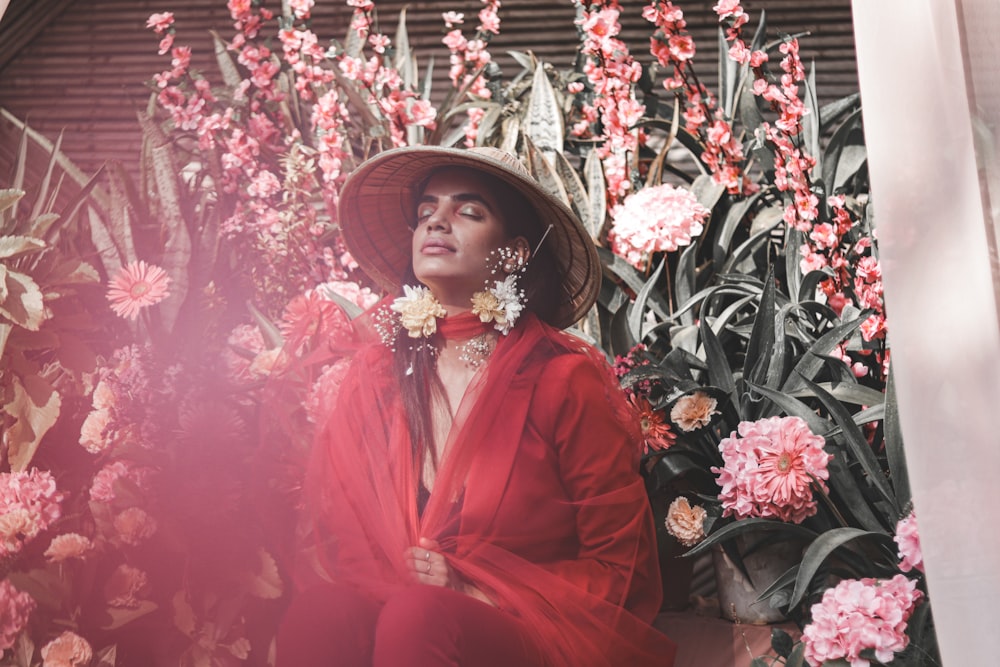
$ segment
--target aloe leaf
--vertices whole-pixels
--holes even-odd
[[[696,274],[696,255],[698,246],[695,242],[689,246],[682,252],[675,271],[674,292],[678,303],[688,301],[695,288]],[[694,316],[692,311],[685,311],[679,318],[681,323],[687,325],[694,324]]]
[[[758,535],[762,532],[771,532],[787,534],[791,536],[811,539],[816,536],[815,532],[803,526],[786,522],[760,518],[751,517],[734,521],[713,532],[703,541],[688,551],[685,556],[689,557],[697,555],[706,551],[712,546],[745,534]]]
[[[911,493],[905,456],[895,385],[895,376],[890,367],[890,372],[886,387],[884,433],[887,458],[890,475],[898,501],[901,506],[905,506],[911,501]]]
[[[61,214],[61,218],[67,223],[75,219],[85,202],[89,201],[92,193],[96,187],[104,173],[106,166],[102,164],[87,183],[66,203]],[[55,238],[58,228],[53,228],[50,233],[46,233],[45,238],[47,241],[51,241]]]
[[[773,206],[760,212],[755,218],[755,224],[761,227],[745,241],[732,251],[722,269],[721,273],[729,273],[746,258],[762,243],[766,242],[770,235],[772,230],[782,222],[781,214]]]
[[[828,464],[829,477],[828,482],[830,489],[844,502],[841,511],[847,510],[864,529],[877,531],[884,530],[886,524],[876,516],[869,501],[862,495],[856,478],[849,468],[844,448],[828,441],[827,450],[833,457]]]
[[[570,200],[571,208],[579,217],[585,229],[591,230],[594,226],[589,205],[589,196],[585,187],[578,174],[562,152],[552,154],[555,169],[562,182]]]
[[[802,418],[814,434],[822,434],[828,431],[830,427],[830,423],[816,413],[815,409],[795,397],[764,385],[748,382],[747,384],[754,390],[767,398],[783,412],[788,415]]]
[[[646,181],[646,187],[658,185],[662,182],[663,166],[669,154],[670,150],[678,131],[680,118],[680,102],[679,97],[675,95],[671,120],[667,137],[662,147],[659,152],[649,165]]]
[[[190,262],[192,251],[192,242],[181,209],[181,203],[176,174],[169,145],[162,145],[153,148],[152,157],[165,239],[162,260],[163,268],[171,278],[170,295],[159,305],[165,329],[171,331],[175,323],[181,307],[187,295],[189,278],[187,269]]]
[[[215,30],[208,30],[212,37],[216,61],[226,87],[230,89],[235,89],[239,87],[242,81],[242,77],[239,72],[237,67],[225,42]]]
[[[822,155],[820,148],[820,117],[816,91],[816,84],[815,63],[812,62],[805,81],[804,90],[805,97],[804,102],[807,112],[802,120],[803,128],[803,137],[806,148],[816,161],[814,169],[816,173],[823,174]]]
[[[713,245],[713,254],[716,266],[722,266],[725,262],[731,241],[736,231],[753,205],[759,200],[764,192],[760,191],[747,198],[735,202],[726,213],[723,223],[715,237],[715,241]]]
[[[760,369],[759,364],[765,364],[770,357],[774,342],[775,308],[776,290],[773,271],[770,267],[765,279],[758,311],[754,321],[746,352],[746,356],[743,371],[743,377],[751,381],[763,384],[756,378],[766,376],[766,367]]]
[[[544,63],[539,61],[534,70],[525,123],[524,132],[551,163],[551,153],[563,153],[563,115],[554,89],[545,70]]]
[[[867,406],[880,406],[886,401],[886,395],[874,388],[855,383],[840,382],[835,385],[826,382],[817,384],[841,402]],[[804,388],[794,392],[789,392],[791,396],[801,397],[805,396],[812,397],[811,390]]]
[[[787,393],[794,393],[804,386],[804,382],[815,377],[825,362],[824,357],[830,354],[837,345],[850,336],[853,331],[857,329],[866,318],[860,317],[836,326],[816,340],[798,362],[781,389]]]
[[[819,569],[827,559],[835,550],[856,539],[870,539],[882,544],[893,545],[892,539],[887,534],[849,527],[831,529],[819,535],[807,548],[803,555],[789,605],[793,607],[797,605],[808,591],[808,587]]]
[[[629,330],[633,338],[637,341],[641,341],[643,338],[642,325],[644,317],[645,305],[649,295],[655,287],[656,282],[663,271],[666,263],[664,258],[657,268],[645,283],[637,295],[629,313],[628,322]]]
[[[833,420],[840,428],[846,441],[846,446],[851,452],[854,458],[861,466],[869,483],[877,490],[884,500],[892,506],[898,515],[900,510],[898,502],[867,440],[854,420],[842,403],[816,384],[806,380],[807,384],[830,413]]]
[[[57,156],[60,152],[63,135],[61,130],[49,155],[44,174],[40,182],[34,205],[29,216],[29,221],[38,218],[43,212],[54,169],[57,161]]]
[[[702,318],[699,324],[699,331],[705,350],[705,359],[708,370],[708,382],[735,398],[735,385],[732,370],[725,352],[718,338],[706,319]]]
[[[400,74],[406,89],[413,89],[417,82],[417,70],[409,40],[406,20],[408,7],[404,6],[399,12],[396,32],[394,42],[396,49],[396,56],[394,62],[394,67]]]
[[[7,446],[7,461],[12,471],[17,472],[25,470],[32,459],[43,437],[55,423],[60,413],[61,399],[57,391],[44,379],[39,375],[29,375],[23,378],[10,374],[7,381],[10,382],[11,398],[9,403],[3,405],[3,411],[13,418],[13,422],[5,432],[4,439]]]
[[[602,162],[595,151],[590,151],[584,163],[584,175],[588,196],[587,206],[589,206],[591,226],[589,230],[592,238],[597,240],[603,229],[607,213],[607,191]]]
[[[4,108],[0,106],[0,116],[23,131],[25,137],[30,139],[46,152],[55,156],[55,161],[69,177],[81,186],[85,186],[89,179],[61,150],[56,150],[55,145],[42,135],[29,127]],[[97,205],[103,208],[108,206],[108,195],[99,189],[95,189],[93,196]],[[19,188],[15,183],[15,188]]]
[[[621,258],[605,248],[598,246],[597,250],[603,266],[612,274],[622,280],[636,295],[642,291],[646,283],[645,279],[636,269]],[[652,309],[660,319],[669,319],[669,307],[660,293],[654,290],[646,294],[646,305]]]
[[[844,160],[845,151],[848,147],[860,150],[866,158],[866,152],[863,146],[848,145],[847,142],[851,137],[852,132],[861,126],[861,110],[857,109],[836,129],[828,142],[824,156],[822,178],[824,182],[829,183],[834,191],[848,178],[854,174],[863,162],[859,162],[856,156]],[[844,169],[839,168],[842,160],[849,162],[848,166]]]
[[[736,95],[739,64],[729,57],[729,48],[725,38],[725,31],[720,27],[718,31],[718,59],[719,103],[727,121],[732,122]]]
[[[627,300],[613,313],[610,330],[610,341],[613,354],[623,356],[628,354],[638,341],[631,333],[628,321],[629,315],[630,305]]]

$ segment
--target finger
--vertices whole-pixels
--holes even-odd
[[[418,546],[426,550],[435,551],[440,551],[440,546],[439,542],[430,538],[425,537],[421,537],[418,541]]]

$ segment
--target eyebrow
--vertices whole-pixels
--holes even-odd
[[[459,193],[450,197],[460,202],[475,202],[480,203],[488,209],[491,213],[495,213],[493,206],[480,194],[473,192],[467,193]],[[436,203],[440,198],[435,195],[423,194],[418,201],[418,205],[425,202]]]

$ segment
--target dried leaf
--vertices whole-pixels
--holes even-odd
[[[603,170],[603,166],[600,159],[595,151],[591,151],[588,155],[584,165],[584,175],[589,196],[590,219],[591,225],[589,229],[592,238],[598,239],[604,225],[607,213],[607,191]]]
[[[37,331],[44,319],[45,312],[42,292],[39,287],[29,275],[9,270],[6,270],[3,276],[4,287],[0,289],[0,293],[5,293],[3,301],[0,305],[0,314],[17,324],[31,331]]]
[[[249,582],[250,588],[250,593],[256,597],[264,599],[277,599],[283,594],[284,588],[275,560],[268,552],[260,547],[258,554],[260,561],[260,569],[251,575]]]
[[[224,82],[227,88],[236,89],[242,83],[242,78],[233,60],[225,41],[223,41],[215,30],[209,30],[213,39],[214,49],[217,63]]]
[[[173,614],[173,620],[176,627],[187,636],[194,637],[197,625],[195,613],[187,598],[185,591],[181,590],[176,593],[172,598]]]
[[[36,238],[25,236],[4,236],[0,238],[0,259],[7,258],[11,258],[24,253],[37,251],[45,248],[46,244],[42,241]]]
[[[28,466],[45,434],[54,424],[60,412],[61,400],[59,395],[49,383],[38,375],[31,375],[22,379],[13,374],[10,379],[13,398],[9,403],[3,406],[4,411],[14,418],[14,422],[5,435],[8,447],[8,462],[12,471],[22,471]]]

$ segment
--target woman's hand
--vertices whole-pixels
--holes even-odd
[[[440,546],[436,541],[426,538],[420,538],[418,547],[410,547],[406,553],[406,563],[416,580],[421,583],[448,587],[495,607],[496,603],[478,588],[464,581],[451,569],[443,555],[439,552]]]
[[[428,538],[420,538],[418,547],[409,547],[406,553],[406,564],[418,582],[431,585],[450,587],[460,591],[463,590],[461,583],[457,576],[448,565],[443,554],[439,552],[440,546],[436,541]]]

